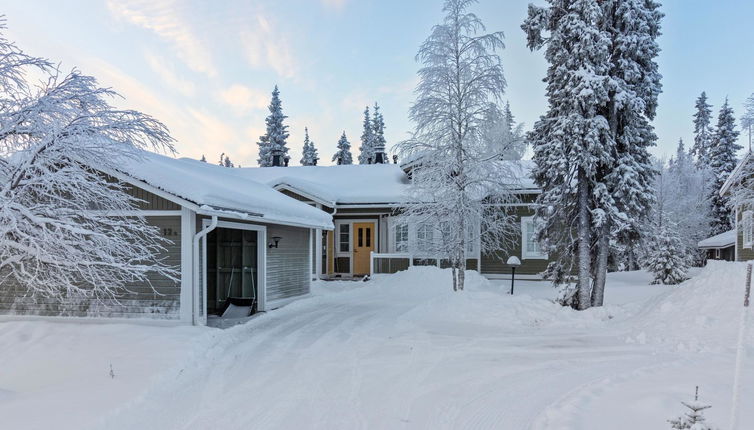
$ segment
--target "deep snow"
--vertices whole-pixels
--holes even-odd
[[[666,420],[683,412],[680,400],[689,400],[698,384],[703,400],[714,405],[706,414],[713,426],[727,427],[736,333],[743,290],[743,263],[715,263],[679,287],[649,286],[650,275],[642,272],[610,274],[605,307],[577,313],[549,302],[553,292],[544,282],[517,282],[515,297],[507,296],[510,281],[488,281],[471,271],[465,293],[451,292],[449,272],[428,266],[392,275],[379,275],[369,282],[317,282],[312,296],[227,330],[201,328],[27,321],[0,323],[0,415],[9,428],[162,428],[317,428],[336,429],[371,428],[632,429],[668,428]],[[754,402],[754,358],[745,363],[744,405]],[[753,428],[754,411],[744,406],[742,428]],[[115,378],[108,374],[112,362]]]

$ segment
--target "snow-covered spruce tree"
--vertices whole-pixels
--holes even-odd
[[[416,99],[410,109],[410,118],[415,124],[412,138],[397,145],[402,158],[414,160],[408,203],[402,209],[402,220],[433,237],[421,251],[447,259],[451,265],[454,290],[463,290],[467,254],[473,242],[480,241],[482,252],[496,252],[511,239],[515,230],[514,217],[493,205],[512,201],[511,184],[516,180],[500,163],[491,162],[482,133],[482,125],[487,114],[498,109],[505,87],[502,64],[497,52],[504,47],[502,32],[486,33],[480,18],[466,10],[475,0],[445,0],[443,10],[446,15],[442,22],[434,26],[430,35],[420,47],[416,59],[423,64],[419,71],[419,83],[415,89]]]
[[[307,127],[305,127],[305,136],[303,148],[303,156],[299,163],[303,166],[316,166],[318,158],[317,150],[314,145],[314,142],[310,140]]]
[[[711,125],[712,111],[712,107],[707,101],[706,92],[703,91],[696,101],[695,106],[694,121],[693,119],[694,129],[694,143],[691,152],[696,158],[697,166],[701,168],[707,168],[709,164],[709,152],[712,144],[714,133]]]
[[[206,164],[207,160],[204,154],[202,154],[202,156],[200,160],[201,162],[205,162]]]
[[[611,166],[613,161],[613,144],[607,119],[603,116],[600,107],[607,105],[609,99],[607,74],[611,66],[608,61],[609,35],[602,30],[602,11],[597,0],[548,0],[549,7],[529,6],[528,16],[522,26],[527,35],[527,44],[532,51],[546,47],[545,58],[550,65],[545,80],[547,84],[548,111],[536,122],[528,140],[533,145],[535,166],[533,173],[534,179],[543,191],[538,197],[538,217],[542,222],[540,234],[545,249],[556,259],[547,270],[551,274],[561,274],[553,282],[563,281],[563,274],[573,273],[576,266],[577,282],[566,303],[578,309],[585,309],[591,306],[592,249],[595,215],[604,220],[606,211],[598,208],[596,203],[607,190],[606,184],[598,182],[601,173],[600,166]]]
[[[270,114],[265,118],[266,128],[266,133],[260,137],[258,144],[259,148],[259,154],[258,163],[260,167],[269,167],[273,165],[273,156],[277,150],[282,158],[287,157],[288,152],[287,139],[289,137],[288,126],[282,123],[288,117],[282,113],[282,104],[279,97],[280,93],[276,84],[273,91],[270,104],[268,107]]]
[[[656,183],[656,204],[653,211],[666,214],[676,221],[679,234],[686,254],[694,265],[701,266],[704,262],[704,252],[698,249],[697,243],[709,236],[709,208],[706,184],[706,171],[695,168],[693,158],[690,152],[686,152],[683,141],[679,140],[676,154],[669,162],[667,167],[662,169]]]
[[[372,121],[372,135],[373,133],[372,149],[373,163],[378,164],[389,164],[389,160],[386,151],[386,141],[384,135],[385,124],[383,116],[377,103],[375,103]]]
[[[653,238],[651,242],[651,248],[648,250],[647,269],[654,274],[653,284],[660,284],[673,285],[681,283],[688,278],[686,274],[688,270],[687,251],[681,241],[677,224],[668,216],[662,213],[654,229]]]
[[[337,150],[332,159],[338,165],[348,165],[353,164],[352,155],[350,150],[351,146],[350,142],[347,139],[345,131],[344,131],[337,144]]]
[[[223,152],[220,157],[218,164],[219,166],[224,167],[231,168],[235,167],[234,165],[228,156]]]
[[[697,386],[695,398],[692,402],[681,402],[688,410],[686,413],[674,419],[668,420],[671,425],[671,429],[678,430],[713,430],[713,428],[706,423],[706,419],[703,414],[704,410],[711,408],[711,405],[703,403],[698,400],[698,388]]]
[[[614,144],[611,164],[602,163],[598,169],[598,181],[607,183],[607,190],[594,189],[599,210],[593,212],[593,223],[596,233],[595,277],[592,290],[592,306],[601,306],[603,302],[609,254],[614,250],[613,244],[626,246],[639,239],[647,220],[653,201],[654,171],[648,147],[655,146],[656,138],[651,122],[656,114],[658,96],[661,91],[661,77],[656,59],[660,51],[657,39],[660,34],[660,23],[663,15],[659,10],[659,3],[653,0],[612,0],[600,2],[605,22],[604,29],[609,33],[611,42],[609,58],[610,64],[608,89],[609,103],[601,108],[608,122]]]
[[[754,127],[754,92],[747,99],[744,103],[744,112],[741,118],[741,126],[743,130],[745,130],[748,136],[749,149],[751,152],[752,146],[752,134]]]
[[[578,281],[575,307],[602,306],[608,259],[613,243],[629,243],[637,239],[642,221],[652,203],[652,168],[648,147],[654,145],[655,138],[650,121],[654,118],[660,89],[660,77],[655,59],[659,51],[657,40],[662,15],[656,2],[639,0],[614,1],[578,0],[550,0],[547,9],[530,5],[529,16],[522,26],[528,37],[529,47],[536,50],[547,44],[546,59],[551,65],[547,74],[549,111],[536,125],[530,139],[535,149],[535,178],[546,191],[540,196],[538,216],[545,221],[541,234],[551,252],[559,257],[553,272],[570,272],[578,261]]]
[[[165,243],[156,227],[150,226],[143,217],[127,216],[139,202],[127,193],[128,187],[103,173],[117,170],[127,159],[140,157],[143,149],[173,152],[172,141],[165,126],[155,119],[136,111],[115,109],[108,101],[118,96],[113,90],[98,87],[95,78],[73,71],[64,75],[49,61],[28,55],[0,34],[0,291],[17,285],[25,289],[29,297],[51,298],[65,304],[85,298],[108,300],[115,298],[131,283],[148,283],[150,273],[175,279],[179,274],[156,258]]]
[[[361,139],[361,146],[359,147],[358,164],[369,164],[373,163],[373,140],[374,140],[372,119],[371,119],[369,107],[367,106],[364,111],[363,128]]]
[[[728,204],[728,197],[719,195],[719,191],[734,169],[737,163],[736,153],[742,148],[737,142],[739,133],[735,128],[736,119],[726,97],[725,102],[720,110],[718,121],[711,147],[708,153],[710,170],[713,176],[709,192],[710,212],[711,219],[710,228],[710,234],[718,234],[732,229],[732,220],[731,209]]]
[[[525,134],[523,130],[523,124],[515,124],[509,105],[507,102],[503,111],[493,110],[487,112],[482,127],[483,138],[488,146],[487,150],[491,157],[504,160],[520,160],[523,156],[526,150],[526,143]]]

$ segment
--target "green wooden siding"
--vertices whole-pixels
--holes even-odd
[[[150,285],[146,283],[136,283],[128,285],[127,290],[120,293],[117,302],[100,302],[96,300],[73,297],[67,298],[63,302],[53,299],[38,297],[29,297],[27,287],[19,284],[11,284],[6,280],[0,289],[0,314],[92,317],[96,316],[115,317],[147,317],[170,319],[177,319],[179,310],[180,283],[156,274],[149,274]],[[162,235],[170,240],[169,244],[164,245],[166,249],[157,256],[165,264],[179,268],[180,264],[181,223],[180,216],[168,216],[166,217],[146,217],[148,223],[159,228]]]
[[[142,210],[179,210],[181,209],[180,205],[156,195],[156,194],[147,191],[135,186],[128,186],[127,193],[132,196],[141,200],[138,205],[138,208]]]
[[[743,232],[742,228],[743,224],[742,220],[744,209],[739,208],[737,215],[737,220],[736,245],[736,259],[739,261],[745,261],[754,260],[754,250],[748,248],[744,248],[743,243]]]
[[[516,270],[516,274],[529,275],[537,275],[545,270],[551,259],[526,259],[522,258],[522,243],[521,232],[519,231],[515,240],[509,244],[501,244],[501,249],[494,252],[482,253],[481,260],[481,273],[488,275],[509,275],[512,269],[506,264],[507,260],[510,256],[516,256],[520,258],[522,264]],[[499,210],[508,210],[513,212],[519,225],[522,217],[534,216],[534,212],[533,208],[529,206],[516,206],[511,208],[502,208]]]

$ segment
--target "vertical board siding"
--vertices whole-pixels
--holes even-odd
[[[149,317],[163,319],[177,319],[179,315],[180,291],[180,280],[174,281],[160,275],[153,273],[148,275],[149,283],[136,283],[128,285],[127,290],[120,293],[117,302],[104,302],[92,299],[70,297],[62,301],[48,298],[29,297],[28,290],[24,285],[12,284],[7,280],[0,284],[0,314],[54,316],[99,317]],[[181,216],[171,216],[169,217],[146,217],[148,223],[159,228],[161,234],[172,242],[163,245],[166,249],[157,256],[163,263],[179,270],[181,261]]]
[[[310,229],[273,225],[268,225],[267,230],[268,242],[274,236],[282,237],[277,248],[268,248],[266,273],[267,285],[267,298],[268,302],[309,294],[310,277],[309,268],[309,243]]]
[[[745,261],[754,260],[754,250],[748,248],[744,248],[743,243],[743,230],[742,228],[744,224],[742,220],[744,209],[739,209],[736,216],[738,221],[736,224],[736,249],[737,253],[736,257],[738,261]]]

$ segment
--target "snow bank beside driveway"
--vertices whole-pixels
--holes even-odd
[[[98,422],[106,411],[116,409],[144,392],[154,377],[172,367],[186,352],[192,342],[211,329],[191,327],[174,327],[105,323],[98,321],[87,322],[27,321],[0,321],[0,429],[77,429],[100,428]],[[110,375],[111,364],[114,377]]]
[[[669,348],[681,351],[712,352],[730,351],[735,348],[745,287],[746,263],[740,262],[709,261],[706,267],[690,280],[671,288],[669,293],[659,296],[647,305],[644,311],[635,318],[634,333],[629,341],[662,344]],[[749,332],[754,334],[754,329]]]

